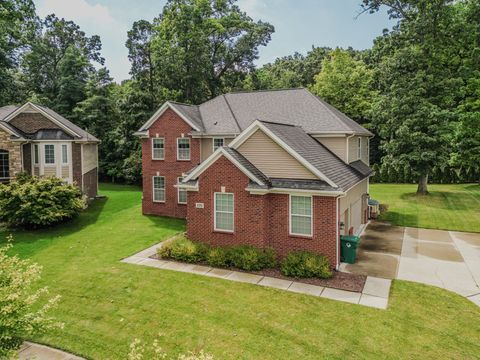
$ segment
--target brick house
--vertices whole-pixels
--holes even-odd
[[[15,178],[18,173],[25,172],[37,176],[53,176],[63,179],[70,184],[75,184],[90,198],[96,197],[98,188],[98,146],[99,140],[49,108],[29,102],[21,106],[8,105],[0,108],[0,182],[5,182]]]
[[[293,250],[307,250],[326,255],[335,268],[339,265],[339,235],[360,232],[367,219],[367,202],[369,181],[372,171],[369,167],[369,139],[374,135],[339,111],[304,89],[228,93],[199,105],[189,105],[172,102],[165,103],[136,133],[142,142],[143,186],[143,213],[183,218],[187,218],[187,234],[190,239],[214,245],[250,244],[260,247],[273,247],[281,257]]]

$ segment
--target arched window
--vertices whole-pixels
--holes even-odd
[[[6,150],[0,149],[0,179],[10,178],[9,171],[9,152]]]

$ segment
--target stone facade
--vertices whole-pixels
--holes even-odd
[[[0,128],[0,149],[9,151],[9,167],[10,177],[14,177],[20,172],[22,172],[22,156],[21,147],[22,147],[21,143],[17,142],[11,140],[11,135]]]
[[[191,169],[196,165],[200,163],[200,140],[192,138],[190,134],[192,128],[171,109],[167,109],[152,125],[149,130],[149,138],[142,139],[142,159],[143,191],[142,208],[144,214],[150,214],[181,218],[185,218],[187,214],[187,205],[183,204],[178,204],[177,197],[177,188],[173,187],[177,184],[177,178]],[[153,202],[152,194],[153,190],[152,181],[152,176],[165,176],[165,202],[161,203],[157,202]],[[190,161],[177,161],[177,138],[181,138],[182,134],[186,137],[190,138]],[[152,160],[152,138],[158,137],[164,137],[164,160]]]
[[[93,198],[97,195],[98,179],[97,168],[95,168],[82,175],[84,176],[83,177],[83,191],[89,198]]]
[[[294,236],[289,234],[289,194],[251,195],[246,189],[250,179],[225,157],[221,157],[199,176],[199,191],[188,191],[187,220],[187,234],[190,239],[217,246],[227,246],[243,244],[247,244],[259,247],[272,247],[281,258],[295,250],[306,250],[327,256],[333,268],[337,265],[337,226],[336,221],[337,201],[336,197],[329,197],[313,196],[313,236]],[[234,193],[234,233],[219,232],[214,230],[214,192],[221,192],[223,186],[225,192]],[[204,208],[197,208],[196,203],[202,203]]]

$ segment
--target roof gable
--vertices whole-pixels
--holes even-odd
[[[323,172],[316,167],[303,156],[293,147],[287,143],[280,137],[266,126],[267,123],[262,121],[256,120],[243,132],[236,138],[231,142],[229,146],[234,149],[237,149],[249,138],[259,129],[268,136],[282,148],[311,172],[319,178],[327,183],[331,186],[336,188],[337,186],[333,181],[323,174]],[[293,129],[298,127],[284,125],[280,126],[285,126]],[[304,134],[310,138],[306,133]]]
[[[196,179],[222,156],[226,158],[244,173],[248,177],[257,184],[261,186],[268,186],[268,178],[252,164],[240,154],[234,150],[227,147],[223,147],[218,149],[212,154],[203,162],[187,175],[183,181],[183,182],[187,182]]]
[[[158,120],[161,115],[168,109],[172,110],[184,121],[196,131],[202,131],[201,119],[198,110],[194,110],[195,106],[191,105],[183,104],[167,101],[153,114],[147,122],[143,124],[139,131],[140,132],[147,131],[154,122]]]
[[[268,177],[271,178],[309,179],[319,179],[319,177],[313,173],[302,163],[283,148],[267,135],[259,128],[240,145],[235,149],[239,152]]]

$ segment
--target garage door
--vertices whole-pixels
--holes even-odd
[[[351,205],[351,226],[353,227],[353,231],[355,234],[358,230],[362,222],[361,220],[362,218],[362,205],[361,198]]]

